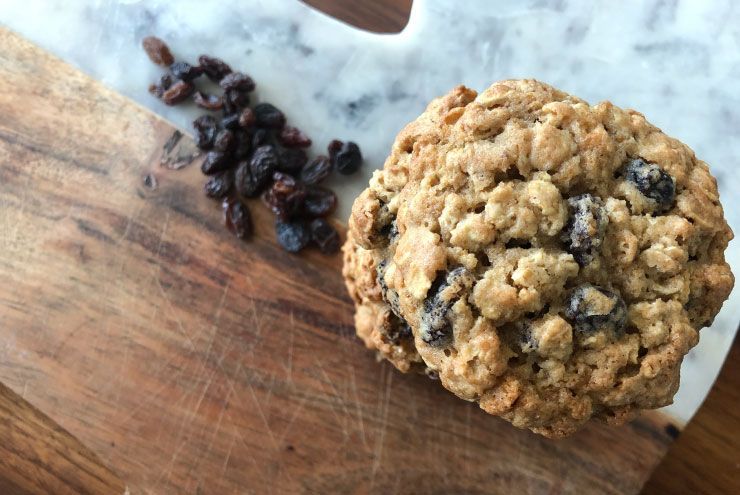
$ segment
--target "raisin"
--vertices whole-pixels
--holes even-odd
[[[602,200],[590,194],[583,194],[568,199],[570,214],[568,221],[561,234],[561,239],[564,243],[568,252],[572,254],[574,258],[581,267],[590,263],[602,245],[608,220]]]
[[[233,155],[238,159],[242,159],[247,158],[251,150],[251,136],[246,132],[242,130],[236,132],[235,145]]]
[[[210,175],[227,169],[231,167],[232,163],[227,154],[220,151],[209,151],[206,155],[205,159],[202,164],[201,168],[202,174]]]
[[[253,108],[256,119],[256,124],[261,127],[280,129],[285,125],[285,115],[277,108],[271,104],[267,103],[260,103]]]
[[[295,176],[299,175],[302,168],[304,167],[308,160],[306,152],[301,149],[284,148],[284,149],[279,150],[279,162],[278,170]]]
[[[173,82],[173,78],[170,74],[166,74],[161,77],[159,82],[156,84],[151,84],[149,87],[149,92],[153,95],[158,98],[162,98],[165,91],[170,88]]]
[[[588,334],[603,330],[622,331],[626,323],[627,315],[626,305],[620,296],[616,293],[606,289],[589,284],[584,284],[575,288],[569,295],[564,312],[566,317],[573,325],[574,330],[581,334]]]
[[[257,148],[261,146],[269,144],[272,142],[271,135],[269,131],[265,129],[256,129],[252,136],[252,147]]]
[[[307,184],[318,184],[331,174],[332,168],[329,158],[323,155],[318,155],[312,162],[302,168],[300,175],[301,180]]]
[[[342,141],[334,139],[329,144],[327,147],[328,154],[330,159],[334,161],[337,153],[341,150],[344,143]]]
[[[264,174],[268,177],[272,176],[272,174],[277,168],[279,161],[278,156],[274,147],[270,145],[266,145],[256,148],[250,160],[250,165],[254,171],[258,171],[257,174]]]
[[[224,117],[221,121],[221,127],[228,129],[237,129],[239,126],[238,122],[239,116],[238,114],[232,114]]]
[[[158,98],[161,98],[163,91],[157,84],[153,83],[148,86],[148,92],[154,96]]]
[[[336,209],[337,203],[337,197],[335,193],[328,189],[317,186],[310,185],[306,187],[306,192],[303,206],[303,210],[306,216],[313,218],[318,217],[324,217],[329,215]]]
[[[402,321],[402,323],[398,331],[398,337],[401,338],[409,338],[413,336],[413,334],[412,330],[410,326],[406,321]]]
[[[359,148],[357,144],[353,142],[347,142],[342,144],[342,147],[334,154],[333,163],[334,167],[340,174],[349,175],[358,171],[362,163],[362,156]]]
[[[234,179],[232,171],[227,171],[225,172],[221,172],[209,177],[204,186],[204,191],[207,196],[214,199],[219,199],[225,197],[230,191],[233,186]]]
[[[373,221],[371,232],[370,231],[372,245],[388,245],[391,231],[391,224],[394,222],[395,218],[394,214],[390,212],[388,205],[381,200],[379,200],[379,207]]]
[[[238,194],[243,198],[256,197],[261,190],[265,185],[262,178],[253,176],[248,160],[242,160],[237,165],[235,172],[235,187]]]
[[[249,161],[242,161],[238,166],[235,173],[235,184],[237,192],[243,197],[254,197],[258,195],[269,182],[276,167],[277,159],[273,146],[263,146],[256,149]]]
[[[195,143],[197,147],[203,150],[206,150],[211,148],[218,130],[216,121],[211,115],[202,115],[193,121],[193,127],[195,131]]]
[[[158,185],[158,181],[155,175],[151,174],[148,174],[143,177],[143,182],[146,187],[153,190],[157,189]]]
[[[298,221],[292,222],[287,222],[277,221],[275,225],[276,235],[278,243],[287,251],[293,253],[297,253],[307,246],[311,240],[311,233],[309,227],[303,222]]]
[[[225,76],[232,72],[231,67],[225,63],[225,62],[218,58],[205,55],[201,55],[198,59],[199,64],[208,78],[215,82],[219,82]]]
[[[216,95],[207,94],[200,91],[196,91],[193,95],[193,99],[195,103],[198,107],[203,108],[209,110],[220,110],[223,106],[223,101],[221,97]]]
[[[195,91],[195,86],[191,83],[181,80],[176,82],[162,93],[162,100],[166,105],[173,106],[187,99]]]
[[[223,105],[223,115],[227,116],[240,113],[240,108],[232,103],[229,99],[225,93],[222,97]]]
[[[253,231],[253,227],[250,213],[246,205],[233,198],[225,198],[222,203],[222,207],[225,225],[237,238],[244,239],[250,237]]]
[[[378,230],[379,234],[387,239],[389,244],[395,242],[399,235],[397,224],[395,218],[390,222],[383,226]],[[385,205],[383,206],[387,209]]]
[[[402,341],[413,337],[412,329],[411,328],[407,321],[391,312],[385,324],[380,327],[380,330],[388,341],[395,345],[399,345]]]
[[[626,166],[625,173],[625,179],[634,184],[637,189],[646,197],[656,202],[658,211],[664,211],[670,209],[675,199],[675,183],[672,177],[657,165],[646,161],[640,157],[629,161]]]
[[[177,79],[188,82],[191,82],[198,77],[202,75],[203,71],[199,66],[193,66],[186,62],[180,61],[181,62],[176,62],[170,65],[169,69],[172,75]]]
[[[402,340],[411,338],[413,335],[411,328],[407,322],[402,318],[392,313],[389,316],[387,325],[384,325],[381,329],[388,340],[395,345],[400,344]]]
[[[396,220],[393,220],[390,225],[390,228],[388,234],[389,242],[392,243],[394,242],[398,239],[399,233]]]
[[[156,64],[161,66],[168,67],[174,62],[174,58],[171,53],[170,49],[164,41],[154,36],[148,36],[142,39],[142,46],[151,61]]]
[[[312,142],[311,139],[298,129],[287,125],[283,127],[278,135],[280,141],[284,146],[292,148],[303,148],[311,146]]]
[[[214,150],[223,152],[224,153],[228,153],[234,145],[235,138],[233,132],[227,129],[222,129],[224,130],[219,131],[214,140],[213,147]]]
[[[385,274],[387,269],[388,261],[387,259],[383,259],[376,267],[376,277],[378,284],[381,289],[381,297],[390,307],[393,314],[400,318],[400,306],[398,293],[394,290],[389,288],[385,280]]]
[[[338,232],[330,223],[323,219],[319,218],[312,221],[310,225],[311,237],[314,243],[316,243],[320,251],[324,254],[333,254],[339,251],[340,245],[340,240]]]
[[[239,113],[243,108],[248,106],[250,102],[250,98],[248,93],[237,90],[226,90],[224,97],[226,103],[227,101],[230,113]]]
[[[254,113],[251,108],[244,108],[239,115],[239,125],[244,128],[251,127],[255,122],[255,117]]]
[[[263,200],[275,215],[282,220],[287,220],[295,216],[298,211],[303,204],[306,192],[302,184],[298,183],[292,176],[279,172],[275,172],[272,177],[273,183],[263,196]]]
[[[443,274],[439,275],[432,285],[423,304],[423,310],[421,318],[420,335],[423,341],[433,347],[440,347],[448,345],[453,337],[453,329],[448,315],[454,303],[462,296],[464,291],[471,288],[474,282],[474,277],[465,267],[458,267],[451,271],[445,276]]]
[[[252,78],[247,75],[240,72],[231,72],[223,77],[219,82],[220,87],[225,91],[237,90],[243,92],[252,92],[255,88],[255,84]]]

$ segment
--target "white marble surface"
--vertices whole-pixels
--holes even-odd
[[[339,186],[342,217],[347,215],[353,197],[362,189],[373,168],[381,167],[396,131],[422,111],[427,101],[461,82],[480,91],[497,79],[534,77],[593,102],[608,99],[621,106],[639,109],[656,125],[693,147],[698,155],[710,164],[719,182],[725,211],[734,230],[740,233],[740,75],[740,2],[721,0],[580,1],[576,0],[416,0],[408,27],[398,35],[373,35],[344,25],[295,0],[242,0],[235,2],[208,0],[90,0],[1,0],[0,22],[184,128],[194,114],[166,107],[146,93],[146,86],[160,74],[139,48],[142,36],[155,33],[169,42],[180,59],[193,60],[202,52],[217,54],[258,81],[258,96],[285,109],[291,121],[311,134],[322,146],[334,137],[360,142],[367,160],[363,175]],[[740,292],[736,289],[711,328],[703,330],[700,343],[684,361],[681,386],[675,404],[665,409],[680,422],[687,422],[701,403],[718,373],[740,320]],[[733,241],[728,254],[735,273],[740,273],[740,247]]]

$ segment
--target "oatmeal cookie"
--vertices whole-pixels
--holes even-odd
[[[607,101],[594,106],[533,79],[498,82],[480,94],[461,85],[431,103],[423,114],[399,133],[383,169],[374,174],[368,187],[354,203],[346,246],[344,276],[357,308],[355,318],[358,336],[402,371],[429,369],[449,391],[518,426],[552,438],[571,434],[593,417],[620,424],[636,410],[670,405],[679,383],[679,370],[684,355],[698,342],[698,330],[710,324],[735,283],[723,253],[733,235],[723,216],[715,179],[687,146],[661,132],[636,111],[619,109]]]

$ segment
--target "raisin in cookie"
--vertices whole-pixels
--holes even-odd
[[[622,110],[607,102],[594,106],[535,80],[498,82],[480,94],[461,86],[432,102],[421,116],[401,131],[385,164],[354,204],[345,254],[344,274],[356,307],[357,335],[402,371],[425,370],[439,377],[443,387],[518,426],[551,437],[567,436],[593,417],[620,424],[635,410],[667,406],[678,388],[681,359],[698,341],[698,330],[710,324],[733,286],[733,276],[723,254],[732,234],[723,216],[715,180],[687,146],[665,135],[634,110]]]

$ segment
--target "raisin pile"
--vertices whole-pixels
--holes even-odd
[[[205,196],[222,202],[224,225],[241,239],[249,238],[254,230],[246,199],[259,197],[276,217],[275,230],[278,243],[286,251],[295,253],[313,244],[324,254],[336,253],[341,246],[338,231],[324,218],[336,211],[337,194],[319,184],[335,171],[343,176],[358,172],[363,160],[357,143],[334,140],[329,143],[326,154],[310,158],[306,151],[313,142],[303,131],[286,123],[285,114],[274,105],[264,102],[250,106],[252,93],[257,85],[249,75],[234,70],[222,60],[208,55],[200,55],[197,65],[175,60],[168,46],[160,39],[150,36],[143,39],[142,46],[153,63],[169,69],[157,83],[149,85],[149,92],[169,106],[189,101],[208,112],[193,121],[195,144],[206,154],[200,170],[208,177],[204,187]],[[202,75],[218,85],[220,94],[212,94],[198,88],[195,83]]]

